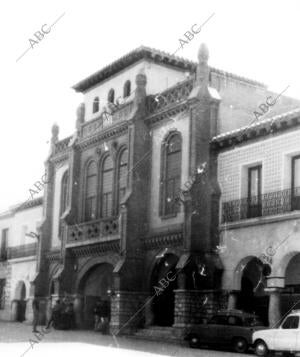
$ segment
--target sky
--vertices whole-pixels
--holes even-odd
[[[75,131],[76,110],[83,98],[71,88],[74,84],[137,47],[143,45],[174,53],[180,46],[179,39],[196,24],[200,25],[214,14],[191,41],[175,54],[196,61],[199,47],[202,42],[206,43],[210,53],[209,64],[214,67],[263,82],[272,90],[280,92],[289,85],[286,95],[300,99],[300,69],[299,18],[300,2],[295,0],[276,1],[266,0],[223,0],[219,1],[209,0],[174,0],[80,1],[55,0],[49,1],[12,1],[0,3],[1,67],[0,65],[1,84],[0,88],[1,102],[0,159],[1,164],[0,187],[0,211],[6,210],[10,206],[28,199],[35,183],[44,175],[44,163],[49,153],[52,124],[57,123],[60,129],[59,139],[70,135]],[[33,34],[42,28],[47,32],[52,24],[50,31],[39,42]],[[28,49],[24,56],[19,57]]]

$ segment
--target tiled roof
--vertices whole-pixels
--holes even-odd
[[[184,70],[195,71],[196,69],[197,63],[181,57],[173,55],[163,51],[144,46],[142,46],[130,52],[93,74],[74,85],[73,88],[78,92],[83,92],[132,64],[142,59],[150,59],[155,62],[167,64]],[[234,74],[211,67],[210,66],[211,72],[224,76],[230,77],[243,82],[265,88],[264,84],[260,82],[242,77]]]
[[[299,122],[300,118],[300,108],[292,110],[272,117],[266,119],[253,122],[246,126],[239,128],[235,130],[223,133],[213,137],[212,142],[220,142],[228,139],[235,138],[248,133],[254,130],[259,130],[262,128],[278,125],[282,122],[291,121],[295,121]]]
[[[17,206],[14,210],[14,212],[16,212],[27,209],[35,207],[43,204],[43,198],[42,196],[34,199],[30,199]]]

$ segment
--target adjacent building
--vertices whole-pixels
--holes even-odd
[[[1,298],[0,305],[0,319],[5,320],[18,321],[22,322],[27,320],[28,322],[32,319],[31,299],[33,295],[34,284],[37,273],[37,256],[38,240],[34,237],[29,236],[31,232],[35,232],[39,223],[42,218],[42,198],[38,198],[29,201],[21,205],[18,205],[5,212],[0,215],[0,228],[1,236],[0,259],[0,294]]]
[[[218,180],[222,190],[221,203],[220,241],[219,250],[224,268],[222,288],[230,292],[229,307],[258,312],[266,322],[274,326],[282,314],[287,312],[293,307],[300,308],[300,143],[300,109],[296,109],[235,131],[219,135],[213,138],[213,144],[218,153]]]

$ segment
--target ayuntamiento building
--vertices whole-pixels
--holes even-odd
[[[34,294],[41,298],[41,321],[46,317],[51,302],[58,296],[66,296],[74,302],[77,326],[83,328],[93,328],[93,309],[98,296],[111,302],[111,331],[115,333],[133,332],[153,326],[172,327],[179,332],[190,324],[200,322],[217,309],[227,307],[255,311],[270,324],[300,299],[300,223],[300,104],[297,100],[271,92],[261,83],[213,68],[208,65],[208,49],[201,45],[196,63],[146,47],[140,47],[76,84],[73,88],[83,94],[83,103],[78,107],[75,131],[70,137],[59,140],[59,126],[53,125],[50,154],[46,162],[47,182],[44,193],[42,214],[40,202],[36,202],[38,227],[32,229],[37,235],[34,258],[27,262],[33,271],[27,276],[14,277],[15,266],[24,258],[27,244],[11,236],[6,218],[0,217],[3,247],[18,254],[17,258],[2,255],[0,288],[5,301],[1,306],[0,317],[17,319],[16,309],[26,309],[25,316],[31,318],[30,302]],[[274,103],[259,119],[255,114],[266,101]],[[12,218],[9,225],[16,226],[20,223]],[[33,210],[33,204],[18,211]]]

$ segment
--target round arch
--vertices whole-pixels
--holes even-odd
[[[79,291],[80,283],[85,275],[87,274],[89,270],[98,265],[107,263],[108,264],[112,265],[113,269],[115,267],[119,259],[119,255],[117,254],[113,254],[115,255],[108,256],[96,257],[88,260],[80,269],[77,275],[77,278],[75,284],[75,290],[78,294]]]
[[[245,257],[241,260],[240,261],[234,270],[233,283],[233,288],[232,290],[240,291],[241,289],[241,283],[244,269],[250,261],[254,259],[259,259],[255,256],[249,256]]]

